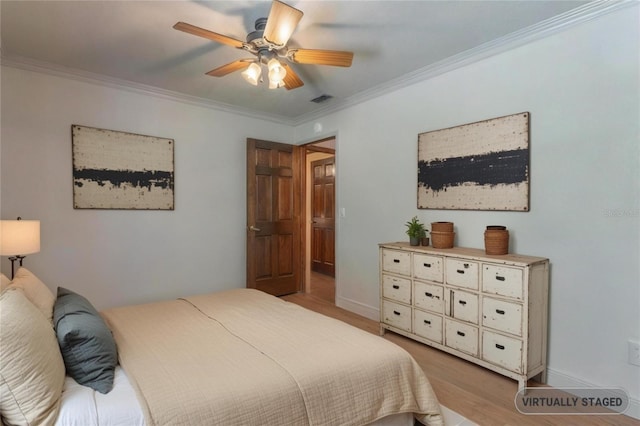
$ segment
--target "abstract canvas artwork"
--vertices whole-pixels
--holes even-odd
[[[529,211],[529,113],[526,112],[474,123],[418,134],[418,208],[425,209],[493,210],[514,211]]]
[[[174,141],[169,139],[108,130],[76,125],[72,125],[73,165],[73,187],[74,209],[125,209],[174,210]]]

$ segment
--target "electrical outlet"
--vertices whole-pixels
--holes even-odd
[[[633,365],[640,366],[640,342],[631,340],[628,340],[628,362]]]

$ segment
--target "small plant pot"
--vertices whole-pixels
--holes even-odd
[[[487,226],[484,235],[485,249],[485,253],[489,255],[503,255],[508,254],[509,240],[509,231],[503,226]]]
[[[421,240],[421,245],[424,246],[429,246],[430,241],[429,237],[422,237]]]
[[[431,231],[431,236],[432,244],[434,248],[452,248],[453,246],[455,232],[443,232]]]
[[[453,226],[453,222],[432,222],[431,225],[431,230],[435,232],[453,232],[454,230]]]
[[[419,246],[420,244],[420,237],[410,237],[410,245],[413,246]]]

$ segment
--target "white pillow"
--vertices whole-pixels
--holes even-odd
[[[65,367],[54,331],[50,323],[41,315],[39,310],[28,300],[22,291],[12,286],[0,294],[0,378],[0,415],[7,424],[51,425],[55,423],[58,413],[65,377]]]
[[[8,277],[7,278],[4,274],[0,273],[0,292],[2,291],[9,286],[10,282],[11,282]]]
[[[55,297],[49,288],[32,273],[24,267],[20,267],[17,271],[12,282],[11,281],[10,287],[16,287],[22,289],[25,295],[42,313],[52,325],[53,309],[55,301]]]

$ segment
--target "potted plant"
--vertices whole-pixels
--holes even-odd
[[[415,216],[409,221],[405,223],[407,228],[406,233],[410,239],[410,245],[415,246],[420,245],[420,239],[426,235],[426,230],[423,224],[418,220],[417,216]]]

